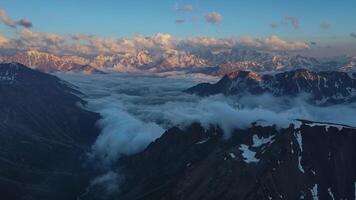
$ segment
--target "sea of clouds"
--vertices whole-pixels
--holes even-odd
[[[173,126],[183,127],[195,122],[200,122],[203,126],[218,125],[224,130],[227,139],[234,128],[246,128],[254,122],[259,121],[270,124],[276,124],[279,128],[287,127],[297,119],[305,119],[314,121],[338,123],[352,126],[356,126],[356,104],[320,107],[307,104],[303,96],[296,98],[277,98],[269,95],[251,96],[245,96],[241,98],[218,95],[207,97],[200,97],[182,92],[184,90],[201,82],[215,82],[217,78],[198,75],[192,75],[188,76],[173,74],[150,75],[126,74],[115,74],[86,75],[74,74],[57,74],[60,78],[76,86],[83,94],[83,98],[88,101],[87,108],[101,114],[102,118],[98,123],[101,128],[101,133],[92,147],[91,156],[97,158],[103,166],[109,166],[117,161],[121,156],[134,154],[142,150],[153,141],[158,138],[169,128]]]

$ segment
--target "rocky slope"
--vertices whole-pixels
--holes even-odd
[[[273,75],[269,74],[262,75],[249,71],[238,71],[227,74],[221,80],[214,84],[206,83],[199,84],[185,91],[203,96],[216,94],[237,95],[251,94],[256,95],[267,93],[277,96],[286,96],[295,97],[299,95],[308,94],[310,95],[310,100],[314,103],[322,105],[351,102],[356,101],[356,78],[355,74],[350,74],[343,72],[332,71],[324,72],[316,72],[304,69],[298,69],[296,70],[279,73]]]
[[[317,123],[305,121],[300,121],[300,127],[292,125],[288,128],[279,130],[272,126],[263,127],[256,124],[245,130],[235,130],[231,139],[225,139],[221,130],[215,126],[206,130],[198,124],[194,124],[184,129],[174,128],[170,129],[160,138],[151,144],[142,152],[122,160],[121,167],[119,171],[125,178],[121,183],[119,193],[111,199],[156,199],[183,199],[188,200],[203,199],[208,200],[223,199],[355,199],[356,179],[356,132],[354,128],[341,125]],[[95,196],[89,196],[88,200]]]
[[[82,192],[89,181],[90,170],[82,168],[86,152],[95,139],[99,131],[94,124],[99,119],[99,115],[85,110],[78,105],[86,103],[71,93],[77,92],[61,82],[57,77],[33,70],[21,64],[14,63],[0,64],[0,187],[1,199],[36,199],[40,200],[57,199],[75,199],[78,194]]]

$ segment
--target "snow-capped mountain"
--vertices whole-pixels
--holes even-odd
[[[45,72],[71,72],[98,73],[102,71],[134,72],[141,71],[156,72],[179,71],[184,71],[188,73],[204,73],[209,75],[220,76],[238,70],[248,70],[262,73],[271,72],[275,73],[303,68],[319,71],[330,70],[347,71],[355,71],[355,57],[348,57],[344,62],[336,61],[321,62],[314,58],[297,55],[290,55],[285,53],[267,52],[247,49],[231,48],[233,49],[216,50],[206,49],[192,50],[188,51],[180,49],[142,50],[138,51],[104,55],[83,56],[73,55],[59,55],[31,50],[29,51],[18,52],[13,55],[4,55],[0,56],[0,62],[17,62]]]
[[[55,55],[48,53],[36,51],[26,51],[24,52],[18,52],[17,54],[10,56],[4,56],[0,57],[0,61],[4,63],[9,62],[17,62],[35,69],[46,72],[75,72],[94,73],[99,71],[90,65],[90,60],[84,58],[79,56],[70,55],[66,56],[61,56]]]
[[[310,100],[317,104],[321,104],[323,105],[356,101],[356,76],[343,72],[332,71],[316,72],[305,69],[299,69],[291,71],[274,74],[267,74],[261,75],[257,73],[249,71],[238,71],[227,74],[221,80],[214,84],[207,83],[203,83],[188,89],[187,92],[202,95],[209,95],[221,93],[227,95],[239,95],[248,94],[259,95],[264,93],[268,93],[277,96],[288,96],[293,97],[304,94],[310,94]]]

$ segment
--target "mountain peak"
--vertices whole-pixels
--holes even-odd
[[[301,68],[303,69],[298,69],[293,72],[292,71],[293,77],[293,79],[298,80],[298,79],[311,80],[315,80],[319,78],[318,74],[314,72],[307,69]]]
[[[230,80],[241,79],[248,79],[252,80],[261,81],[262,79],[262,77],[258,74],[252,71],[247,71],[242,70],[238,71],[232,72],[228,74],[227,75]]]

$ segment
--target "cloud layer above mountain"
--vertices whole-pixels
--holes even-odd
[[[52,53],[67,54],[93,55],[106,54],[130,53],[145,50],[151,51],[170,50],[188,51],[184,48],[212,48],[229,49],[239,47],[246,47],[265,50],[276,51],[287,51],[304,50],[309,48],[308,44],[303,42],[286,41],[275,35],[264,38],[253,38],[246,36],[239,38],[218,38],[206,37],[176,38],[169,34],[160,33],[150,37],[146,37],[141,35],[137,35],[131,38],[101,38],[90,35],[80,34],[69,34],[63,35],[41,32],[37,32],[24,28],[16,32],[16,36],[12,38],[8,38],[2,36],[1,48],[5,48],[21,50],[38,50]],[[217,23],[221,20],[215,17],[211,17],[212,23]],[[27,21],[21,21],[26,25]]]

